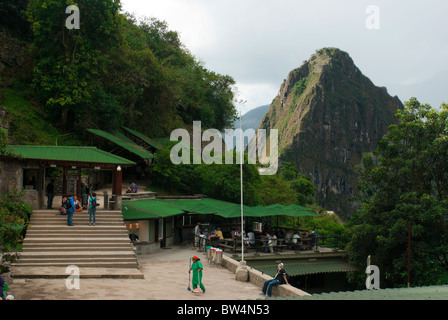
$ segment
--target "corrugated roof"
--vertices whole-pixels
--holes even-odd
[[[101,137],[115,144],[136,155],[144,159],[154,159],[155,155],[150,152],[137,144],[125,136],[121,133],[115,133],[113,134],[105,131],[94,129],[88,129],[89,132]]]
[[[93,147],[86,147],[52,146],[43,146],[9,145],[8,149],[22,159],[54,161],[79,162],[101,164],[126,165],[135,165],[135,163],[129,160]]]
[[[241,206],[238,204],[207,198],[199,200],[170,200],[150,199],[131,201],[123,203],[123,212],[127,211],[134,216],[142,215],[142,217],[149,218],[142,213],[146,213],[150,215],[165,216],[175,215],[183,212],[187,212],[199,214],[213,214],[221,216],[225,218],[233,218],[241,216]],[[255,207],[243,206],[244,212],[244,216],[249,217],[261,217],[282,215],[297,216],[319,216],[306,208],[298,206],[283,206],[279,205],[275,207]],[[138,209],[139,213],[132,209]],[[126,214],[124,219],[127,219]],[[128,206],[126,210],[125,206]]]
[[[346,262],[342,261],[335,261],[331,262],[326,262],[304,263],[290,263],[284,262],[286,272],[291,276],[298,276],[314,274],[323,273],[348,272],[356,271],[356,268],[352,265]],[[266,266],[259,266],[253,267],[260,271],[273,277],[277,274],[277,265],[273,265]]]
[[[157,149],[161,149],[162,147],[161,145],[152,139],[141,133],[137,131],[133,130],[129,128],[123,127],[123,129],[141,140],[151,146]]]
[[[441,286],[431,286],[407,288],[397,288],[373,290],[364,290],[340,292],[336,292],[316,294],[309,296],[300,297],[300,296],[285,298],[276,297],[275,300],[355,300],[448,300],[448,285],[443,285]]]
[[[180,207],[172,205],[166,200],[153,199],[151,200],[129,201],[123,202],[122,207],[123,216],[124,220],[142,220],[173,216],[184,213],[184,212]]]

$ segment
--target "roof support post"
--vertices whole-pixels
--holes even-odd
[[[120,211],[121,211],[122,201],[122,170],[120,166],[115,170],[113,172],[113,178],[112,195],[114,199],[115,203],[114,204],[114,209]]]

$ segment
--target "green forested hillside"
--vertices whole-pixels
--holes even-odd
[[[82,0],[75,2],[80,11],[80,29],[69,30],[65,25],[67,17],[66,7],[76,1],[31,0],[16,1],[9,0],[0,2],[0,13],[8,18],[0,20],[0,36],[4,41],[0,45],[0,106],[8,111],[8,121],[10,125],[10,139],[15,143],[51,143],[59,136],[69,133],[75,134],[66,139],[66,143],[82,143],[86,138],[86,128],[97,128],[111,130],[123,125],[133,128],[154,137],[166,136],[175,128],[191,125],[193,120],[201,120],[203,128],[223,129],[233,123],[235,114],[233,85],[234,81],[230,76],[218,74],[205,68],[180,41],[177,33],[170,30],[165,22],[152,18],[140,21],[129,15],[121,12],[120,1],[94,1]]]

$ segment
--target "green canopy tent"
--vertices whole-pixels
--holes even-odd
[[[165,217],[177,215],[185,213],[206,214],[211,214],[218,215],[225,218],[241,218],[241,206],[238,204],[207,198],[200,200],[167,200],[155,199],[123,202],[123,213],[127,221],[129,215],[151,218],[151,216],[158,217]],[[320,216],[309,209],[298,205],[294,205],[285,206],[276,204],[269,206],[257,206],[255,207],[243,206],[244,216],[249,217],[261,217],[284,216],[298,217],[311,216]]]
[[[183,214],[184,212],[181,208],[171,204],[168,201],[155,199],[153,200],[149,200],[127,201],[122,203],[122,209],[124,220],[143,220],[160,218],[164,218],[177,215]]]

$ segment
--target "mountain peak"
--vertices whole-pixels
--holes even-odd
[[[281,161],[293,162],[301,173],[310,176],[317,187],[319,204],[346,217],[353,211],[348,199],[354,196],[357,183],[354,167],[361,162],[362,153],[374,151],[378,142],[385,134],[389,125],[395,122],[394,117],[396,110],[403,107],[398,98],[389,96],[385,88],[377,87],[358,69],[348,53],[336,48],[324,48],[317,51],[297,69],[292,70],[282,84],[278,95],[273,101],[267,114],[262,122],[262,129],[277,129],[279,133],[279,152]]]

